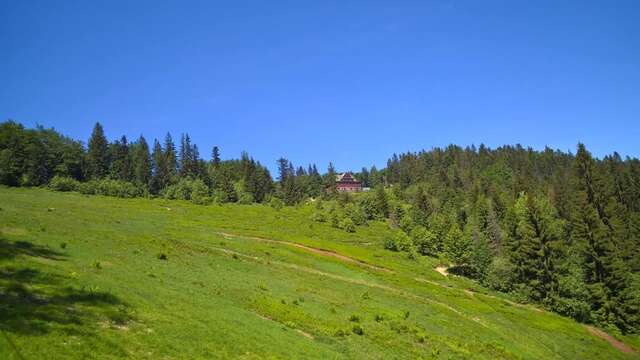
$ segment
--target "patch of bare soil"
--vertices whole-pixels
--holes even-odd
[[[635,350],[624,343],[603,331],[599,329],[588,325],[584,325],[589,333],[604,340],[610,344],[615,348],[626,354],[635,354],[636,352]]]
[[[448,277],[447,267],[441,266],[439,266],[435,268],[435,272],[436,271],[442,275],[446,277],[447,275]]]
[[[393,273],[392,270],[382,267],[370,264],[361,260],[352,258],[332,251],[308,246],[297,243],[260,237],[246,236],[228,233],[220,232],[217,233],[227,238],[231,238],[236,237],[250,239],[258,241],[281,244],[298,248],[318,255],[336,258],[343,261],[353,263],[375,270],[389,273]]]

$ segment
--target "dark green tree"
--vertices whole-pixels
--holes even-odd
[[[88,143],[87,166],[88,164],[89,177],[97,179],[102,178],[107,175],[109,167],[108,142],[104,134],[103,126],[98,122],[97,122],[94,127],[93,131]]]

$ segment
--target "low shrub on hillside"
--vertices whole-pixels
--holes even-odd
[[[71,191],[78,191],[80,186],[80,182],[74,179],[69,177],[60,176],[56,176],[52,178],[48,185],[49,189],[56,191],[64,191],[62,192]]]
[[[349,218],[347,217],[340,220],[339,225],[339,227],[347,232],[351,233],[355,232],[355,225],[353,221]]]
[[[139,188],[133,184],[128,182],[110,179],[102,179],[100,180],[93,180],[80,184],[78,191],[83,194],[94,195],[101,195],[125,198],[130,198],[142,196],[144,192]]]
[[[209,187],[200,179],[194,179],[196,180],[185,178],[187,179],[181,179],[178,183],[168,186],[162,193],[163,197],[167,199],[178,200],[189,200],[196,204],[205,205],[210,204],[212,201],[209,191]]]
[[[284,202],[280,199],[274,196],[268,201],[269,206],[276,210],[279,210],[283,208],[284,206]]]
[[[400,231],[396,231],[393,235],[387,238],[384,243],[384,247],[389,250],[396,251],[406,251],[410,250],[412,246],[412,242],[410,238],[404,232]]]

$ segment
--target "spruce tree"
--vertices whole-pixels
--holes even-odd
[[[151,181],[152,169],[152,162],[148,145],[144,137],[141,135],[137,142],[134,144],[132,152],[134,172],[134,181],[136,184],[144,189],[148,189]]]
[[[218,167],[221,161],[220,156],[219,146],[214,146],[212,150],[211,161],[211,162],[215,169],[216,168]]]
[[[98,122],[97,122],[94,127],[93,131],[88,143],[88,151],[87,155],[89,175],[91,178],[98,179],[105,177],[107,175],[109,167],[108,148],[108,142],[104,134],[103,126]]]
[[[172,184],[177,181],[178,171],[178,164],[175,145],[169,132],[165,135],[164,148],[164,155],[166,170],[165,169],[166,177],[164,181],[166,185]]]
[[[152,178],[151,185],[150,189],[153,194],[158,194],[168,185],[167,181],[168,177],[167,170],[165,155],[163,151],[162,147],[159,141],[155,139],[151,158],[152,160]]]

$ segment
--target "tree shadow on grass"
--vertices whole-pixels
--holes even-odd
[[[68,277],[42,271],[38,269],[26,266],[28,257],[37,257],[60,261],[66,260],[64,254],[38,245],[23,241],[10,241],[0,237],[0,330],[6,334],[10,333],[33,336],[44,335],[54,331],[67,335],[90,337],[95,336],[97,327],[101,324],[123,326],[133,319],[127,304],[112,294],[90,287],[77,288],[68,284],[72,281]],[[110,344],[116,353],[119,348],[116,344]]]
[[[61,253],[51,249],[24,241],[18,241],[12,242],[0,236],[0,265],[2,261],[10,260],[19,256],[26,256],[39,257],[54,260],[63,260],[65,256]]]

